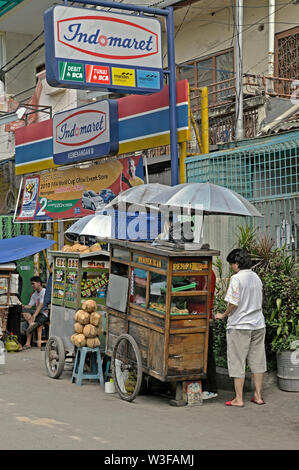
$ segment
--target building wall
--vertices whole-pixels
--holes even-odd
[[[44,63],[45,62],[44,53],[44,47],[7,73],[6,76],[6,92],[11,95],[17,94],[24,90],[35,86],[36,82],[36,67]],[[6,58],[7,62],[11,59],[23,49],[34,39],[34,36],[8,32],[5,35],[5,40]],[[7,67],[9,67],[13,65],[43,42],[43,37],[41,37],[28,48],[28,51],[25,52]],[[23,97],[30,96],[30,93]]]
[[[234,34],[232,10],[230,6],[225,7],[220,11],[211,16],[212,11],[209,2],[198,2],[191,6],[188,13],[188,7],[176,12],[176,28],[177,32],[175,41],[176,51],[176,60],[177,64],[193,59],[207,56],[214,53],[234,46]],[[244,11],[243,47],[244,59],[244,72],[255,73],[267,73],[268,55],[268,1],[246,0]],[[277,6],[275,32],[280,32],[298,26],[299,4],[294,4],[286,5]],[[182,23],[184,16],[187,12],[187,14],[183,23]],[[261,6],[258,8],[254,8],[257,4]],[[223,2],[228,4],[231,2]]]

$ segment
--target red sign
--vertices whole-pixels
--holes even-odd
[[[109,67],[105,66],[90,65],[86,65],[86,81],[90,83],[105,84],[110,84],[110,72]]]

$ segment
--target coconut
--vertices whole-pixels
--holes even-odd
[[[88,338],[86,339],[86,343],[87,347],[94,348],[100,346],[100,341],[98,337],[94,337],[96,338]]]
[[[72,344],[73,344],[77,347],[84,347],[86,344],[86,339],[84,335],[82,334],[75,334],[71,336],[71,340]]]
[[[90,315],[90,323],[95,326],[98,327],[101,323],[101,315],[97,312],[92,312]]]
[[[74,329],[76,333],[81,334],[83,333],[84,326],[78,322],[77,321],[74,325]]]
[[[86,338],[92,338],[96,336],[97,334],[97,330],[95,326],[90,324],[89,324],[85,326],[83,330],[83,333]]]
[[[82,325],[87,325],[90,321],[90,317],[89,313],[83,310],[79,310],[75,315],[75,321],[80,323]]]
[[[90,313],[94,311],[95,311],[97,306],[95,301],[90,299],[83,302],[82,307],[85,311]]]

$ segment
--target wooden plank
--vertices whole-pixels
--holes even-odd
[[[149,336],[149,332],[148,328],[142,326],[137,324],[130,321],[129,320],[128,331],[128,332],[135,340],[139,349],[141,355],[143,367],[148,365],[148,352]]]
[[[184,251],[177,251],[168,249],[160,246],[158,247],[152,245],[152,243],[148,243],[138,242],[138,243],[122,240],[108,239],[107,241],[113,246],[120,246],[125,247],[129,249],[133,249],[135,251],[138,245],[138,251],[142,253],[145,252],[150,253],[156,256],[181,258],[183,257],[194,258],[201,258],[213,256],[219,256],[220,252],[217,250],[212,250]]]
[[[164,343],[163,366],[163,375],[167,376],[168,364],[168,356],[169,342],[170,320],[171,297],[172,283],[172,274],[173,262],[170,258],[168,261],[167,272],[166,296],[166,304],[165,327],[165,331],[164,335],[165,335]]]
[[[170,294],[174,297],[193,296],[208,296],[209,292],[210,291],[205,291],[185,290],[187,291],[181,291],[173,292]]]
[[[164,328],[162,327],[157,326],[153,324],[149,324],[149,322],[143,320],[137,317],[130,314],[128,314],[128,319],[131,323],[135,323],[141,326],[151,329],[160,333],[164,333]]]
[[[141,311],[138,309],[133,308],[135,307],[130,307],[128,315],[130,315],[135,318],[133,319],[140,320],[141,320],[147,323],[148,323],[149,327],[156,326],[161,327],[159,328],[164,328],[165,315],[161,315],[157,316],[152,314],[145,310]]]
[[[187,334],[200,333],[204,333],[207,331],[207,327],[205,326],[201,327],[197,327],[191,328],[193,327],[186,329],[187,328],[175,329],[176,330],[170,329],[170,335],[177,334]]]
[[[108,313],[107,324],[107,332],[110,332],[115,335],[120,335],[124,333],[126,333],[126,320],[117,315],[117,316],[112,315]]]
[[[164,366],[164,334],[161,334],[155,331],[150,331],[149,336],[148,360],[148,366],[150,370],[155,372],[159,374],[163,374]]]
[[[183,334],[177,334],[171,335],[169,343],[169,356],[181,355],[188,354],[192,354],[203,353],[205,346],[205,333]]]
[[[206,327],[206,316],[198,319],[196,315],[193,315],[193,318],[186,319],[184,318],[177,319],[177,316],[175,320],[171,319],[170,328],[173,330],[177,328],[179,329],[184,328],[205,327]]]

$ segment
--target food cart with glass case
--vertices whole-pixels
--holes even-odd
[[[176,382],[176,397],[172,404],[182,405],[187,403],[183,399],[183,383],[189,381],[198,381],[205,378],[207,364],[212,257],[219,255],[219,251],[213,250],[191,251],[187,250],[179,251],[171,247],[155,246],[147,243],[112,240],[110,244],[110,275],[107,295],[106,354],[111,356],[112,371],[117,391],[123,400],[132,401],[138,393],[141,385],[143,372],[163,382]]]
[[[49,338],[46,346],[45,357],[45,364],[48,375],[53,378],[58,378],[63,371],[66,357],[68,356],[73,359],[75,354],[75,347],[71,342],[70,338],[74,333],[74,315],[77,310],[81,308],[82,303],[87,299],[91,299],[95,301],[97,305],[97,309],[102,316],[102,326],[105,327],[106,315],[106,294],[109,277],[109,252],[105,250],[85,253],[54,251],[47,251],[53,258],[53,273],[51,307],[50,327]],[[101,334],[100,338],[101,344],[101,348],[105,348],[105,336]]]

